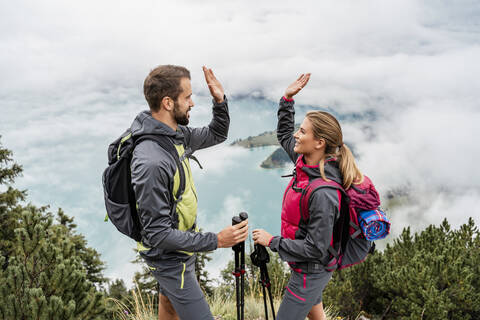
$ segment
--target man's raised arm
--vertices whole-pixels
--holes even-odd
[[[203,70],[206,82],[213,100],[213,117],[209,125],[204,127],[194,128],[184,126],[180,126],[185,136],[186,144],[190,146],[192,151],[209,147],[221,143],[227,139],[230,120],[228,109],[228,103],[224,93],[224,89],[220,82],[215,76],[212,70],[204,66]]]

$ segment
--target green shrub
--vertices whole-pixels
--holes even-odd
[[[480,239],[478,230],[471,218],[457,230],[452,230],[445,219],[439,227],[431,225],[423,231],[412,236],[409,228],[404,229],[401,236],[397,239],[382,252],[378,252],[371,256],[362,264],[335,273],[324,293],[326,305],[332,304],[343,316],[354,318],[362,310],[374,315],[382,316],[386,319],[480,319]]]
[[[47,211],[47,207],[38,208],[32,205],[21,205],[26,199],[26,191],[21,191],[11,187],[16,177],[22,174],[22,167],[12,161],[12,153],[0,145],[0,319],[108,319],[104,295],[101,290],[106,280],[102,273],[104,266],[97,251],[87,246],[86,239],[75,231],[76,225],[60,208],[55,224],[53,214]]]

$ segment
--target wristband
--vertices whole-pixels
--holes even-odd
[[[290,102],[294,101],[293,97],[292,99],[289,99],[284,96],[282,97],[284,101],[289,102]]]
[[[275,236],[272,236],[268,243],[268,247],[270,247],[270,245],[274,237]]]

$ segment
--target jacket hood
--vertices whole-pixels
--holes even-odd
[[[137,137],[147,134],[160,135],[164,135],[169,136],[176,140],[183,140],[183,133],[179,128],[176,132],[170,127],[164,123],[153,118],[150,111],[146,110],[139,113],[134,120],[131,126],[132,136]]]
[[[324,170],[326,178],[334,181],[341,185],[343,185],[342,175],[340,171],[338,161],[334,158],[328,158],[325,163]],[[305,172],[309,177],[314,178],[320,178],[321,176],[319,166],[312,167],[305,164],[303,160],[303,155],[299,160],[299,165],[301,170]]]

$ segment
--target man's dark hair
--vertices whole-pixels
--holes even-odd
[[[164,97],[169,97],[175,101],[176,101],[179,95],[182,91],[180,84],[181,78],[186,78],[191,79],[189,70],[181,66],[169,65],[161,65],[152,70],[146,78],[144,82],[144,94],[151,111],[156,112],[160,109],[160,103]]]

